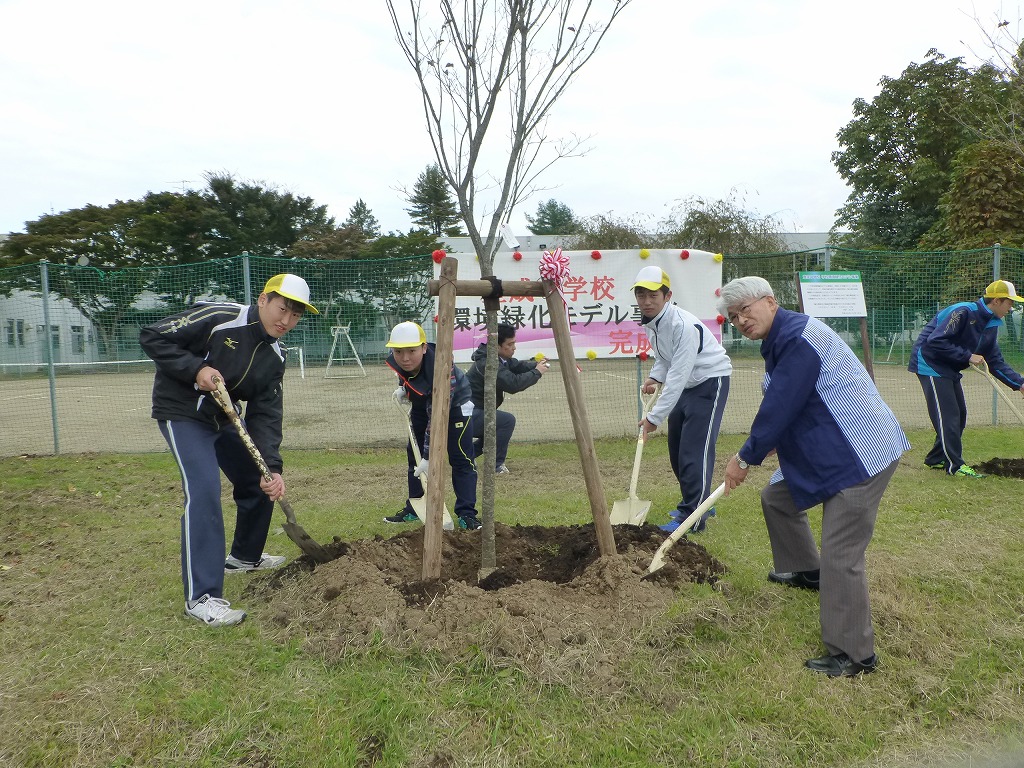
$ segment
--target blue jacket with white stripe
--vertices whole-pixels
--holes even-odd
[[[1010,388],[1018,390],[1024,385],[1024,378],[1005,362],[998,345],[998,330],[1005,322],[993,314],[982,298],[975,302],[960,302],[943,309],[924,327],[914,345],[908,369],[922,376],[949,378],[959,380],[970,363],[970,357],[974,354],[983,355],[991,373]]]
[[[846,343],[829,326],[807,315],[779,308],[767,337],[762,341],[761,354],[765,361],[764,398],[751,427],[750,436],[739,452],[740,458],[752,464],[760,464],[771,450],[776,449],[780,467],[770,482],[786,481],[797,508],[805,509],[822,502],[841,491],[870,479],[898,459],[910,446],[891,409],[886,405],[864,367]]]

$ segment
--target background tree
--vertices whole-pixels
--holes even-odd
[[[629,218],[619,218],[607,213],[577,219],[576,232],[565,240],[565,247],[570,250],[601,250],[634,249],[652,246],[657,230],[656,224],[644,220],[650,217],[636,216]]]
[[[458,209],[480,261],[481,275],[492,276],[498,226],[507,221],[512,210],[533,192],[536,178],[556,160],[579,153],[581,139],[550,140],[546,132],[547,120],[560,97],[596,50],[613,22],[632,0],[537,0],[490,3],[486,0],[442,0],[437,5],[386,1],[399,47],[412,69],[420,90],[427,128],[442,177],[456,196]],[[494,306],[486,308],[488,339],[484,400],[486,461],[493,463],[495,439],[494,431],[497,313]],[[483,472],[483,505],[482,565],[486,570],[495,566],[493,518],[494,478],[490,472]]]
[[[428,166],[418,177],[407,199],[411,206],[406,209],[414,223],[418,224],[429,233],[437,237],[446,236],[458,236],[463,234],[460,224],[461,220],[459,209],[452,197],[450,188],[439,167],[435,164]]]
[[[380,236],[380,226],[378,221],[364,201],[360,197],[349,211],[348,217],[342,225],[343,228],[354,228],[359,230],[363,235],[366,242],[372,241]]]
[[[858,98],[853,105],[854,119],[836,134],[841,148],[831,158],[840,175],[852,188],[846,204],[837,213],[836,229],[846,228],[851,234],[845,241],[857,247],[902,250],[913,250],[921,236],[939,219],[938,200],[949,187],[954,159],[962,148],[978,140],[978,128],[984,117],[968,107],[983,100],[1000,101],[1001,82],[995,70],[987,65],[971,71],[960,58],[948,59],[932,48],[923,63],[911,63],[897,79],[882,78],[880,92],[870,103]]]
[[[690,247],[716,253],[743,254],[761,254],[785,252],[790,249],[782,233],[786,226],[774,216],[763,216],[746,208],[745,203],[733,190],[728,198],[716,200],[692,197],[675,206],[668,217],[659,224],[658,247]]]
[[[572,235],[576,230],[577,224],[575,215],[569,206],[554,199],[550,199],[545,202],[539,203],[537,209],[536,216],[525,215],[530,231],[536,235]]]

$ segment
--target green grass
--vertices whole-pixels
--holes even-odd
[[[169,455],[98,455],[1,460],[4,508],[0,518],[0,665],[0,766],[624,766],[703,765],[766,766],[929,765],[1011,753],[1022,748],[1024,640],[1024,538],[1021,528],[1021,481],[997,478],[980,481],[949,478],[921,467],[928,433],[911,434],[915,449],[907,455],[886,496],[868,556],[880,672],[862,679],[831,681],[803,670],[804,659],[821,651],[815,594],[771,586],[764,577],[772,562],[756,495],[769,472],[755,469],[748,483],[718,505],[719,517],[698,541],[730,568],[719,586],[688,585],[665,616],[653,616],[626,656],[602,661],[617,671],[607,684],[590,663],[560,668],[541,679],[468,648],[458,660],[390,647],[386,639],[327,662],[295,636],[286,636],[257,609],[241,626],[210,631],[183,617],[178,555],[179,481]],[[398,451],[295,452],[287,455],[289,492],[301,523],[319,540],[393,534],[379,519],[401,503],[403,454]],[[583,523],[588,509],[574,443],[514,447],[511,476],[499,479],[499,520],[528,524]],[[659,523],[675,500],[663,439],[655,439],[648,448],[640,495],[653,501],[652,520]],[[971,429],[966,452],[973,460],[1024,455],[1024,438],[1017,429]],[[598,443],[608,500],[623,499],[635,443],[625,440]],[[226,598],[237,600],[248,577],[228,580]],[[737,449],[740,437],[721,440],[720,456]],[[282,536],[270,549],[296,554]]]

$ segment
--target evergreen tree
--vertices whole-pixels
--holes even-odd
[[[459,211],[438,165],[429,165],[419,176],[407,201],[411,205],[406,210],[414,222],[431,234],[437,237],[462,235],[461,218]]]
[[[576,232],[578,225],[575,215],[569,206],[554,199],[550,199],[538,204],[536,216],[532,217],[527,213],[525,217],[531,232],[536,235],[568,235]]]
[[[379,222],[366,204],[362,199],[358,199],[349,212],[347,220],[342,224],[342,228],[348,229],[353,228],[362,232],[367,242],[377,239],[380,235],[380,227]]]

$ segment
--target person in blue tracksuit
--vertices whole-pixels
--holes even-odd
[[[962,438],[966,425],[967,409],[961,382],[962,372],[970,365],[986,363],[992,375],[1006,386],[1023,394],[1024,378],[1004,361],[997,341],[998,331],[1015,302],[1024,302],[1016,293],[1013,283],[1005,280],[997,280],[988,285],[983,296],[977,302],[959,302],[943,309],[924,327],[914,345],[908,369],[917,374],[924,393],[930,419],[937,437],[925,460],[926,466],[945,470],[947,474],[963,477],[978,478],[985,477],[963,461]]]
[[[640,424],[645,439],[667,420],[670,464],[680,488],[680,500],[662,529],[672,533],[711,494],[718,434],[729,393],[732,365],[726,351],[713,334],[697,317],[671,302],[670,277],[659,266],[648,266],[640,270],[633,285],[633,291],[641,316],[641,325],[647,336],[655,362],[641,388],[650,395],[661,384],[662,390],[658,400]],[[710,508],[690,529],[694,534],[703,531],[716,510]]]
[[[903,452],[911,447],[890,408],[886,405],[861,362],[840,336],[820,320],[779,307],[769,282],[753,275],[728,282],[721,290],[718,308],[747,339],[760,339],[765,366],[763,398],[745,443],[726,465],[725,478],[727,493],[745,481],[750,465],[757,465],[774,452],[780,466],[760,495],[774,563],[768,579],[788,586],[820,590],[820,626],[827,655],[806,660],[805,667],[832,677],[845,677],[873,671],[877,662],[871,621],[865,553],[872,536],[880,501]],[[806,510],[820,503],[823,507],[820,553],[815,542]]]
[[[244,611],[233,608],[223,597],[224,574],[278,567],[285,558],[264,553],[274,502],[284,496],[283,463],[280,452],[282,436],[283,386],[286,351],[279,341],[308,311],[316,313],[305,280],[293,274],[279,274],[269,279],[254,306],[229,303],[203,303],[141,329],[139,344],[156,365],[151,411],[179,467],[184,495],[184,513],[181,519],[181,562],[186,614],[210,626],[234,625],[245,618]],[[222,380],[234,402],[246,402],[244,421],[246,429],[270,469],[272,480],[266,481],[231,422],[210,394]],[[237,513],[231,552],[225,557],[225,534],[221,503],[221,470],[232,484]]]
[[[424,496],[422,481],[426,479],[428,460],[430,453],[430,428],[435,360],[434,344],[428,344],[422,327],[413,322],[402,322],[393,328],[386,346],[391,349],[385,363],[397,374],[400,385],[394,393],[395,400],[411,402],[411,422],[422,460],[416,464],[411,444],[407,445],[409,499]],[[456,498],[455,511],[460,529],[475,530],[481,527],[476,508],[477,473],[474,460],[472,421],[474,407],[469,383],[464,372],[453,364],[449,381],[451,394],[447,448],[449,463],[452,470],[452,482]],[[418,519],[408,499],[404,509],[395,515],[384,518],[385,522],[394,523],[414,522]]]

